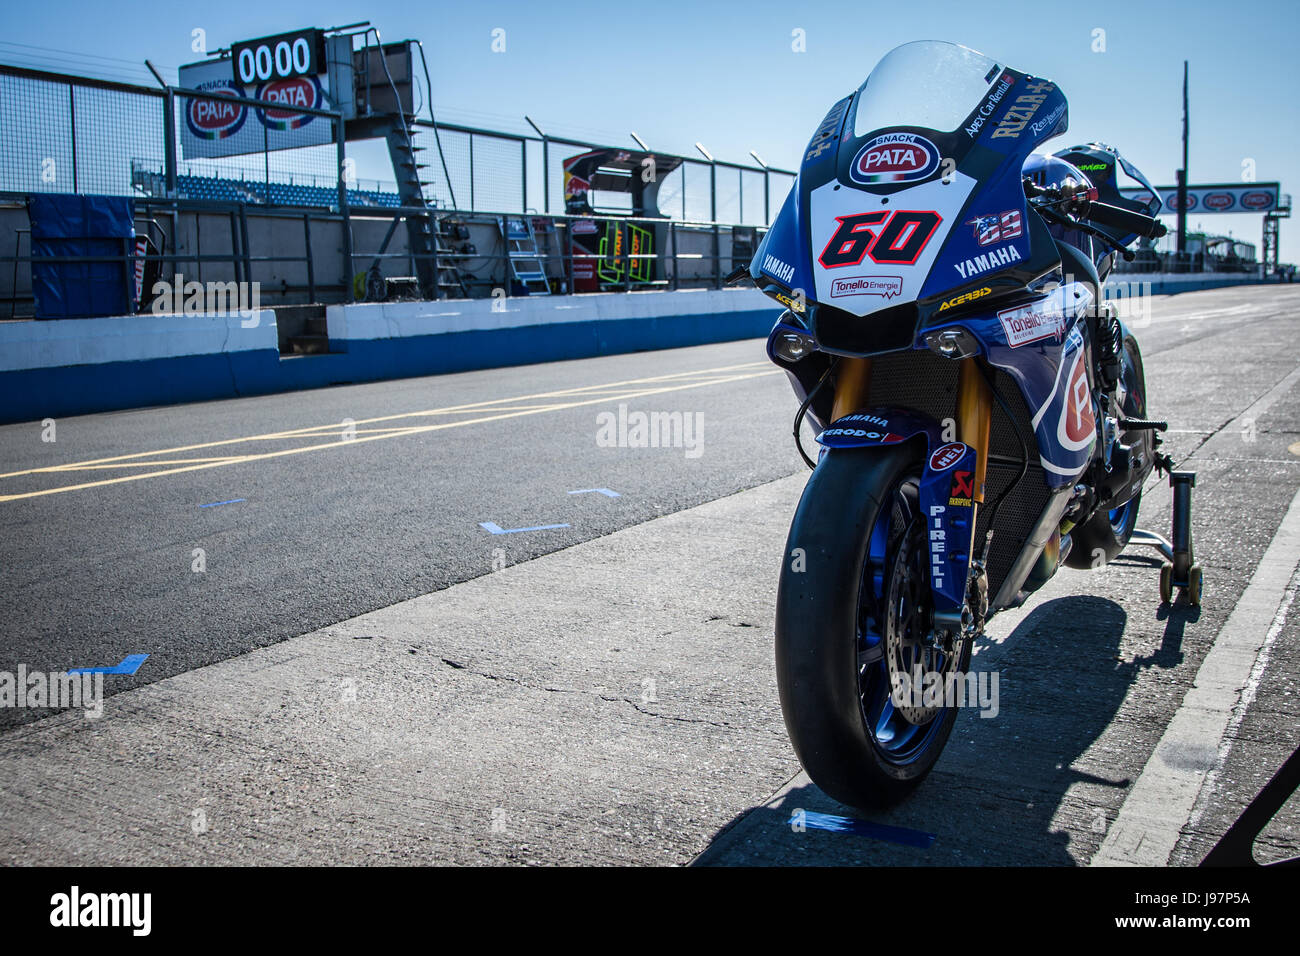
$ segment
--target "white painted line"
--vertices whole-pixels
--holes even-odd
[[[1247,693],[1258,658],[1265,649],[1300,558],[1300,493],[1297,493],[1248,585],[1202,663],[1194,681],[1124,803],[1090,865],[1166,866],[1183,830],[1189,823],[1207,775],[1219,765],[1224,736],[1243,693]],[[1215,583],[1210,580],[1208,595],[1213,600]]]
[[[1255,701],[1277,637],[1285,625],[1288,612],[1300,587],[1300,569],[1292,578],[1252,671],[1246,687],[1241,694],[1228,728],[1229,739],[1225,742],[1219,761],[1208,776],[1199,801],[1190,823],[1192,829],[1197,829],[1208,805],[1207,797],[1212,794],[1225,768],[1231,749],[1232,740],[1238,736],[1238,730],[1249,708]]]

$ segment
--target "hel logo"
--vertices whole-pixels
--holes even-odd
[[[934,451],[930,459],[929,465],[932,471],[939,472],[946,470],[956,464],[965,453],[967,446],[960,442],[953,442],[944,445]]]
[[[270,130],[287,131],[302,128],[315,118],[296,111],[302,108],[319,108],[323,99],[323,91],[316,77],[297,76],[273,81],[259,86],[256,95],[257,99],[272,103],[280,104],[279,108],[258,109],[259,120]]]
[[[965,224],[974,226],[974,234],[980,247],[1022,236],[1022,218],[1019,210],[1009,210],[999,214],[976,217]]]
[[[1239,201],[1244,208],[1255,210],[1261,210],[1271,208],[1274,202],[1274,198],[1271,193],[1262,191],[1251,191],[1241,195]]]
[[[1229,209],[1235,204],[1235,199],[1231,193],[1223,192],[1208,193],[1203,198],[1202,203],[1206,209],[1216,211],[1221,211]]]
[[[185,113],[187,127],[192,134],[200,139],[217,140],[228,138],[236,134],[242,128],[248,112],[244,106],[234,103],[223,102],[221,97],[244,96],[243,91],[232,82],[221,80],[202,84],[197,88],[217,95],[211,98],[191,97]]]
[[[863,146],[851,164],[850,177],[853,181],[864,184],[909,182],[927,178],[937,170],[939,165],[939,151],[932,142],[918,135],[907,133],[888,133],[875,137]]]

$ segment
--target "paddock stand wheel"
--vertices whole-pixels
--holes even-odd
[[[1160,568],[1160,595],[1162,603],[1172,603],[1175,589],[1183,590],[1192,606],[1200,607],[1202,597],[1203,577],[1201,566],[1195,562],[1190,521],[1191,491],[1195,484],[1195,471],[1171,471],[1169,479],[1173,492],[1172,527],[1172,544],[1157,533],[1139,529],[1133,533],[1129,543],[1155,547],[1167,560]]]

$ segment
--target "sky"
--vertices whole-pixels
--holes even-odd
[[[202,58],[191,51],[193,31],[202,28],[209,48],[307,26],[330,27],[369,19],[387,40],[422,39],[431,69],[438,120],[527,133],[526,113],[550,134],[631,146],[630,130],[660,151],[694,155],[697,140],[721,161],[750,162],[751,148],[772,166],[794,168],[812,131],[833,102],[858,86],[885,52],[912,39],[942,39],[964,44],[1023,71],[1049,77],[1060,85],[1070,102],[1070,128],[1050,149],[1096,140],[1113,144],[1157,185],[1172,183],[1180,158],[1182,62],[1191,61],[1191,183],[1240,182],[1248,160],[1258,181],[1281,180],[1283,191],[1300,194],[1300,51],[1300,5],[1291,0],[1258,0],[1246,5],[1204,0],[1061,3],[960,2],[890,3],[634,0],[618,3],[480,2],[355,2],[286,0],[271,3],[49,0],[40,4],[6,3],[0,13],[0,61],[153,84],[142,62],[147,57],[174,83],[176,66]],[[1261,216],[1192,216],[1188,224],[1260,244]],[[1299,221],[1282,223],[1282,260],[1300,262]],[[393,178],[379,165],[358,170],[361,177]]]

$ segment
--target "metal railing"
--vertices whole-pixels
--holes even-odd
[[[50,192],[132,196],[139,214],[170,223],[173,238],[186,216],[195,221],[228,220],[229,248],[203,253],[173,248],[137,257],[163,271],[225,263],[237,281],[254,281],[260,265],[301,263],[307,281],[277,284],[282,294],[305,292],[310,300],[353,296],[356,262],[407,259],[414,265],[420,255],[409,252],[353,253],[354,214],[369,219],[434,214],[485,223],[500,215],[536,215],[548,221],[550,234],[567,236],[567,223],[575,218],[668,226],[669,248],[648,254],[625,252],[619,267],[627,288],[638,288],[629,259],[663,259],[660,285],[720,285],[723,273],[722,236],[735,227],[766,227],[795,178],[791,171],[685,158],[659,189],[660,211],[671,218],[638,220],[616,215],[569,216],[564,211],[563,159],[578,152],[607,147],[566,137],[512,133],[417,119],[412,127],[417,143],[431,149],[424,194],[431,209],[402,208],[383,180],[358,178],[348,153],[345,124],[338,113],[298,106],[294,111],[331,124],[330,144],[223,157],[185,157],[181,128],[187,104],[196,99],[254,109],[267,107],[261,100],[175,88],[154,88],[0,64],[0,200],[18,205],[31,193]],[[283,242],[265,256],[252,253],[248,217],[303,220],[302,255],[284,252]],[[16,218],[7,233],[0,225],[0,241],[15,235],[14,255],[0,255],[0,302],[8,301],[11,316],[32,299],[19,288],[18,269],[37,260],[20,254],[24,222]],[[573,262],[588,257],[567,246],[537,255],[562,288],[573,289]],[[341,254],[337,260],[313,249],[313,229],[321,223],[339,223]],[[709,249],[681,251],[679,237],[702,231],[710,236]],[[510,257],[503,252],[471,257],[506,268]],[[685,267],[693,260],[707,264],[704,278]],[[486,281],[475,275],[470,284],[483,287]]]

